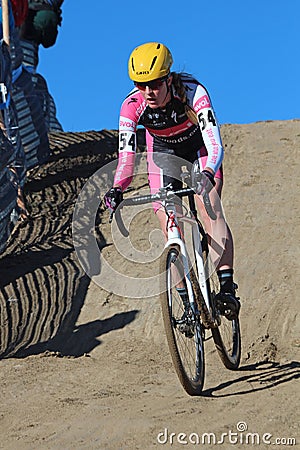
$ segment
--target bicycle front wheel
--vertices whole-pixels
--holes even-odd
[[[186,275],[183,267],[181,253],[177,245],[166,249],[161,259],[161,272],[163,279],[160,298],[161,302],[163,320],[168,344],[173,363],[178,377],[183,387],[189,395],[200,395],[203,387],[204,377],[204,351],[202,329],[198,313],[188,302],[185,306],[176,288],[179,280],[187,291]]]

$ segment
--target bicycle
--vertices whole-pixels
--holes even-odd
[[[212,263],[209,256],[209,248],[207,236],[198,216],[195,204],[195,187],[186,187],[174,191],[170,185],[161,189],[155,194],[144,195],[124,199],[115,212],[116,220],[121,233],[125,236],[129,235],[121,216],[121,209],[125,206],[139,205],[151,202],[161,202],[165,209],[167,216],[167,240],[164,251],[160,259],[161,279],[160,300],[164,325],[169,349],[177,375],[185,391],[190,395],[200,395],[203,389],[205,370],[204,347],[206,329],[211,331],[213,340],[219,355],[225,367],[231,370],[236,370],[239,365],[241,353],[241,338],[239,320],[238,316],[229,319],[226,311],[215,300],[219,284],[216,272],[212,267]],[[177,200],[187,196],[189,208],[188,214],[185,218],[192,226],[192,240],[195,268],[191,263],[179,224],[175,205]],[[203,195],[203,201],[210,219],[215,220],[216,216],[210,202],[209,195],[206,191]],[[179,283],[183,284],[184,288],[188,294],[188,300],[184,303],[176,287]],[[182,177],[190,181],[190,174],[183,174]],[[113,215],[113,211],[110,217],[111,222]]]

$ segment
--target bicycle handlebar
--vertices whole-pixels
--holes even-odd
[[[167,200],[172,201],[177,197],[181,198],[185,196],[194,195],[195,193],[194,189],[190,188],[183,188],[175,191],[173,190],[169,190],[165,188],[161,188],[159,192],[155,194],[146,195],[133,197],[124,199],[120,205],[115,212],[111,212],[110,219],[110,223],[112,220],[113,214],[115,214],[115,218],[120,231],[124,237],[128,237],[129,233],[124,224],[121,214],[121,209],[125,206],[129,206],[145,204],[157,201],[163,201]],[[217,216],[213,210],[210,200],[209,195],[206,191],[203,195],[203,200],[206,211],[209,216],[212,220],[216,220]]]

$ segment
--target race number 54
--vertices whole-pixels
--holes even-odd
[[[216,126],[216,121],[214,117],[213,113],[211,109],[209,109],[207,113],[207,120],[205,117],[203,112],[200,113],[198,117],[198,118],[200,125],[201,131],[204,131],[207,125],[207,121],[211,123],[214,126]]]
[[[134,151],[135,147],[135,135],[134,133],[130,133],[122,132],[119,136],[119,150],[123,150],[127,147],[131,147],[131,150]]]

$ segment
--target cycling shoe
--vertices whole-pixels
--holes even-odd
[[[238,297],[236,297],[231,293],[225,293],[221,292],[215,296],[215,303],[216,309],[230,321],[235,319],[238,317],[240,309],[240,302]]]

